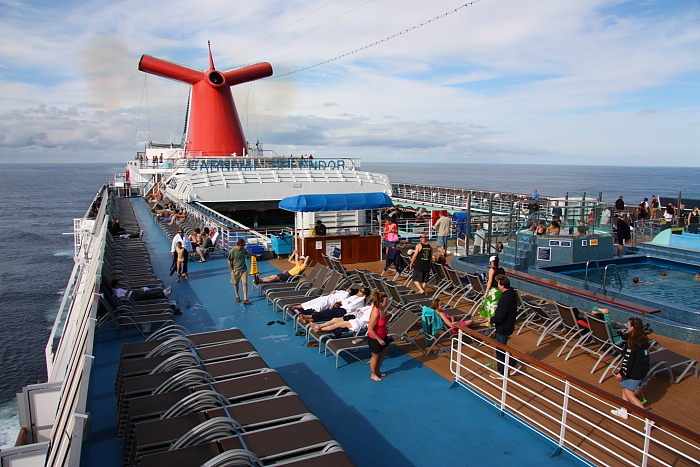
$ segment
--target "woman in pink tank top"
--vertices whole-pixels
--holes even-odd
[[[371,379],[378,381],[382,381],[381,377],[387,375],[381,372],[381,365],[388,351],[389,344],[386,340],[388,333],[387,327],[388,317],[386,310],[388,303],[388,299],[385,293],[374,290],[371,295],[373,305],[370,316],[368,327],[368,339],[371,356],[370,364]]]

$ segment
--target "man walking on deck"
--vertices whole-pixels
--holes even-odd
[[[451,230],[452,225],[451,220],[443,210],[440,214],[440,218],[436,222],[434,226],[437,233],[437,244],[438,250],[442,252],[447,257],[447,243]]]
[[[238,286],[239,282],[242,282],[243,302],[246,306],[252,304],[248,299],[247,292],[248,294],[247,271],[246,258],[249,254],[245,248],[246,243],[244,239],[238,239],[236,246],[230,250],[227,263],[230,270],[230,281],[233,285],[235,296],[235,302],[241,302]]]
[[[410,263],[409,269],[413,271],[413,280],[419,292],[425,294],[428,280],[431,272],[432,254],[432,250],[431,245],[427,242],[427,238],[425,234],[420,235],[420,242],[416,247]]]
[[[501,276],[498,281],[498,287],[502,294],[498,302],[497,308],[493,317],[485,319],[496,327],[496,340],[501,344],[506,345],[510,335],[514,332],[517,313],[517,298],[515,290],[511,288],[509,279],[505,276]],[[497,350],[498,370],[498,374],[491,374],[490,376],[495,379],[502,379],[504,372],[505,358],[505,354],[502,350]],[[513,375],[519,370],[520,365],[514,358],[510,357],[509,362],[510,369],[508,374]]]

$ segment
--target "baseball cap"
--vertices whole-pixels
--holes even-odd
[[[498,259],[497,256],[493,255],[495,256],[491,256],[489,259],[489,262],[492,262],[497,260]]]

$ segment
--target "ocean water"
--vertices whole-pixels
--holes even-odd
[[[542,195],[561,198],[568,192],[570,196],[579,196],[585,191],[587,198],[596,198],[601,191],[604,201],[614,202],[621,194],[628,205],[637,205],[646,197],[650,199],[652,195],[676,198],[680,190],[685,198],[700,199],[699,167],[681,168],[643,167],[525,165],[467,164],[419,164],[377,163],[363,162],[362,170],[387,174],[392,182],[423,184],[476,190],[497,191],[530,195],[535,188]]]
[[[0,363],[0,448],[13,445],[19,428],[14,395],[24,386],[45,380],[44,348],[73,265],[72,234],[72,219],[83,216],[95,194],[102,185],[113,178],[113,174],[124,170],[123,164],[2,164],[0,168],[0,231],[6,235],[0,247]],[[405,164],[364,162],[362,169],[387,174],[393,182],[411,183],[530,194],[534,188],[546,196],[580,195],[584,191],[595,196],[602,190],[604,200],[613,201],[621,194],[631,204],[651,195],[675,197],[680,190],[689,198],[700,199],[700,168],[668,168],[459,164]]]
[[[73,266],[73,236],[62,233],[72,233],[72,220],[85,214],[95,194],[103,184],[112,179],[115,172],[124,171],[124,166],[109,164],[54,165],[38,164],[2,164],[0,168],[0,232],[4,232],[5,238],[0,244],[0,339],[0,448],[14,444],[18,429],[15,395],[24,386],[46,380],[44,349]]]

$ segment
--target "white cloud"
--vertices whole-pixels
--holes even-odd
[[[700,60],[700,9],[692,1],[676,2],[671,10],[666,3],[596,0],[588,2],[485,0],[407,34],[307,72],[234,88],[236,102],[249,141],[259,139],[282,154],[297,151],[380,159],[468,158],[483,161],[574,163],[627,163],[655,165],[673,140],[673,165],[696,165]],[[138,58],[145,53],[195,68],[207,67],[206,42],[210,38],[218,70],[258,60],[271,61],[277,74],[309,66],[377,41],[459,6],[451,1],[333,2],[318,10],[325,3],[307,0],[243,2],[132,1],[30,4],[3,1],[0,13],[0,162],[20,152],[28,158],[63,160],[78,154],[95,154],[116,161],[134,156],[129,151],[149,140],[180,139],[188,93],[187,86],[158,78],[137,71]]]

